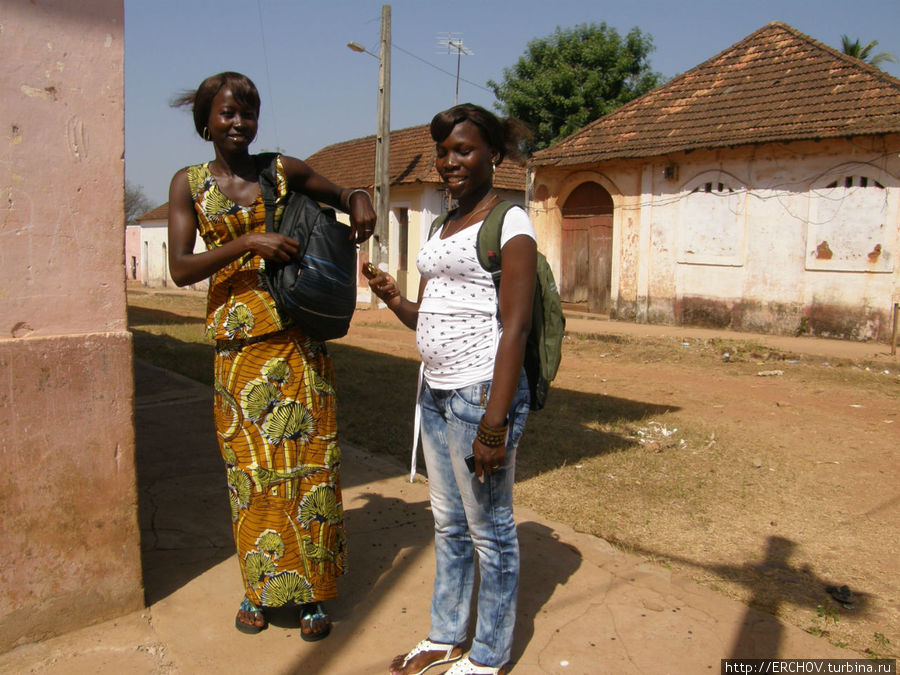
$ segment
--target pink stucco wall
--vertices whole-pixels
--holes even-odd
[[[0,651],[136,609],[143,604],[135,486],[131,339],[127,329],[123,266],[124,237],[123,216],[123,5],[121,0],[5,0],[0,25],[0,113],[2,213],[0,217],[0,435],[0,452],[5,470],[0,472],[2,564],[0,568]]]

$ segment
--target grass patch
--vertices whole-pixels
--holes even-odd
[[[211,341],[191,335],[198,332],[194,326],[171,325],[171,331],[132,329],[135,356],[161,368],[165,368],[181,374],[209,386],[213,386],[213,345]]]
[[[169,369],[210,386],[213,378],[213,342],[205,337],[205,295],[193,292],[153,293],[129,290],[128,323],[133,335],[134,350],[135,356],[159,367]]]

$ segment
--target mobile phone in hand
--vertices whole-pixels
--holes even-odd
[[[464,460],[468,469],[470,473],[474,473],[475,471],[474,455],[469,455]]]

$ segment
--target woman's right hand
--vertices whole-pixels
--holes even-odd
[[[392,309],[400,304],[402,297],[396,281],[390,274],[379,270],[376,276],[370,279],[368,283],[371,290],[387,307]]]
[[[299,243],[295,240],[278,233],[249,233],[241,236],[243,245],[250,254],[259,256],[266,260],[281,262],[288,262],[299,250]]]

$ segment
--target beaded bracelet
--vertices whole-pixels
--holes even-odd
[[[479,442],[488,447],[499,447],[505,445],[508,428],[508,420],[505,421],[503,425],[499,427],[495,427],[487,424],[482,416],[478,428],[476,436]]]
[[[349,210],[351,206],[351,202],[352,196],[356,193],[364,193],[369,199],[371,202],[371,197],[367,190],[359,188],[355,189],[352,189],[349,193],[347,197],[347,209]]]

